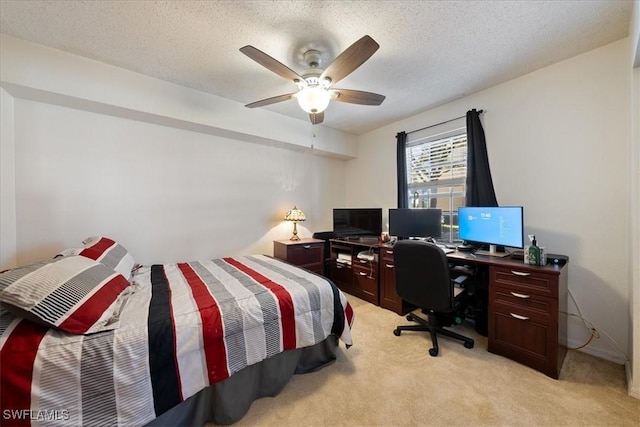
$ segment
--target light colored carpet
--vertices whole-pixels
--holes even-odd
[[[316,373],[295,376],[278,396],[259,399],[252,406],[249,413],[235,426],[539,426],[640,426],[640,401],[627,395],[624,367],[577,351],[569,351],[559,379],[555,380],[527,367],[487,351],[487,339],[477,334],[469,324],[454,328],[476,340],[474,349],[466,349],[460,342],[443,337],[439,339],[440,355],[434,358],[427,354],[432,342],[425,332],[405,332],[398,338],[391,333],[397,324],[409,324],[404,317],[349,296],[356,315],[353,330],[354,346],[346,350],[341,342],[336,362]]]

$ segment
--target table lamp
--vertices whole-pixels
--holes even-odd
[[[293,234],[289,240],[296,241],[300,240],[297,234],[297,222],[306,220],[305,214],[301,210],[294,206],[294,208],[288,211],[285,215],[284,219],[287,221],[292,221],[294,226],[293,229]]]

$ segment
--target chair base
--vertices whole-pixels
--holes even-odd
[[[430,331],[433,347],[429,349],[429,353],[433,358],[439,354],[439,348],[437,338],[438,334],[451,338],[461,340],[466,348],[473,348],[474,344],[474,340],[459,334],[443,328],[438,321],[438,316],[433,313],[428,313],[428,321],[418,316],[413,313],[409,313],[406,317],[408,321],[414,321],[420,324],[418,325],[407,325],[397,326],[393,332],[395,336],[400,336],[402,331]]]

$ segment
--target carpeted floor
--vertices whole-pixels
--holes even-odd
[[[455,328],[476,340],[474,349],[466,349],[461,343],[445,338],[439,339],[440,355],[435,358],[429,356],[430,338],[427,333],[405,332],[398,338],[392,332],[396,325],[408,323],[404,317],[349,296],[356,315],[353,330],[354,346],[346,350],[341,342],[337,362],[315,373],[295,376],[277,397],[258,399],[252,406],[249,413],[235,426],[538,426],[640,426],[640,401],[627,395],[624,366],[599,359],[578,351],[569,351],[559,379],[554,380],[536,371],[505,358],[487,352],[487,339],[477,334],[469,324]]]

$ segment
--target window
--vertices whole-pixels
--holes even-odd
[[[465,205],[467,162],[467,140],[466,127],[459,127],[449,131],[425,136],[424,132],[417,135],[412,134],[408,135],[406,149],[406,164],[409,207],[414,208],[437,208],[442,209],[442,240],[450,243],[458,240],[458,227],[457,208]]]

